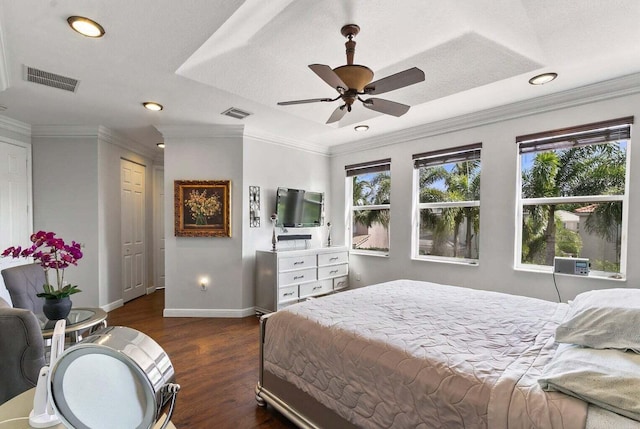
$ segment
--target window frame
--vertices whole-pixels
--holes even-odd
[[[622,279],[626,278],[628,238],[629,198],[631,147],[631,134],[619,134],[613,133],[608,139],[587,144],[606,144],[618,141],[626,140],[625,170],[624,193],[619,195],[596,195],[553,197],[523,198],[522,185],[522,159],[524,154],[543,152],[566,148],[564,147],[551,147],[545,148],[545,143],[540,142],[541,149],[528,149],[535,146],[534,140],[560,141],[564,135],[568,141],[574,135],[587,134],[610,127],[619,128],[622,123],[630,128],[634,122],[634,117],[626,117],[617,119],[527,135],[516,137],[516,153],[517,159],[516,178],[515,237],[514,270],[553,273],[554,266],[522,263],[523,215],[524,207],[532,205],[549,205],[556,204],[622,202],[622,209],[620,255],[620,268],[618,273],[603,271],[591,270],[591,277]],[[524,152],[521,148],[523,144],[529,146]],[[571,147],[586,145],[584,143],[578,143]]]
[[[479,256],[475,258],[456,257],[435,255],[421,255],[419,251],[420,237],[420,212],[424,209],[432,209],[458,207],[480,207],[481,203],[481,197],[479,196],[478,200],[447,201],[432,203],[420,203],[420,169],[430,165],[417,165],[421,164],[420,160],[431,159],[436,160],[431,166],[452,164],[456,164],[460,162],[466,162],[476,159],[480,161],[480,177],[482,174],[482,162],[481,158],[482,148],[482,143],[476,143],[467,145],[417,154],[413,155],[414,164],[413,169],[412,202],[412,221],[411,260],[470,265],[479,265],[480,261]],[[478,152],[477,157],[469,158],[467,154]],[[464,159],[459,160],[461,155]]]
[[[376,250],[358,249],[353,249],[353,220],[355,211],[378,210],[388,210],[391,214],[391,196],[389,199],[389,204],[385,204],[353,206],[353,177],[364,174],[386,172],[391,176],[391,158],[387,158],[380,160],[349,165],[345,165],[345,240],[350,254],[365,255],[383,257],[389,257],[391,249],[391,221],[387,227],[387,231],[389,244],[389,249],[385,251]]]

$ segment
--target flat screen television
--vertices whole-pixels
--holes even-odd
[[[317,227],[322,225],[323,219],[323,210],[324,194],[319,192],[312,192],[299,189],[295,189],[279,187],[277,191],[276,212],[277,217],[276,226],[281,227]]]

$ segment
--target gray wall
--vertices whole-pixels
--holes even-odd
[[[122,305],[121,257],[120,234],[121,227],[120,206],[120,159],[125,158],[146,166],[147,197],[146,223],[147,257],[147,286],[152,284],[153,254],[152,250],[151,167],[153,162],[148,158],[123,147],[128,144],[103,127],[34,127],[32,139],[33,153],[34,223],[34,230],[44,230],[53,231],[66,240],[74,240],[83,244],[83,258],[77,265],[66,270],[65,277],[71,284],[78,284],[82,292],[71,297],[75,306],[99,306],[110,310]]]
[[[446,131],[444,124],[434,124],[432,128],[425,127],[421,134],[406,132],[396,139],[389,135],[387,142],[379,142],[376,148],[364,150],[358,145],[347,145],[337,148],[331,160],[331,184],[332,217],[337,220],[344,214],[345,165],[390,157],[392,182],[391,207],[391,247],[389,257],[350,255],[351,285],[357,287],[399,278],[416,279],[529,296],[550,300],[557,300],[551,273],[530,272],[514,269],[515,251],[517,157],[515,136],[633,115],[640,121],[640,96],[633,95],[519,118],[470,127],[457,131]],[[479,266],[411,260],[412,182],[412,154],[468,144],[483,142],[482,155],[480,241],[480,259]],[[640,257],[640,219],[636,216],[629,216],[627,281],[561,276],[556,278],[563,300],[571,299],[578,293],[595,288],[640,287],[640,267],[636,262]],[[640,213],[639,175],[640,171],[640,155],[634,148],[628,152],[631,159],[631,180],[629,188],[629,213]],[[336,223],[335,236],[345,236],[344,223]],[[355,280],[359,273],[361,281]],[[638,144],[635,140],[630,146]]]

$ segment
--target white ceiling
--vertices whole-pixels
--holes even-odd
[[[368,138],[473,112],[546,95],[640,72],[640,0],[386,0],[190,0],[186,1],[164,0],[0,0],[0,22],[7,86],[0,94],[0,104],[8,107],[3,115],[34,125],[102,125],[150,148],[163,139],[155,126],[191,124],[244,124],[248,133],[322,147]],[[369,66],[375,73],[374,80],[417,65],[426,74],[426,81],[379,97],[411,105],[412,109],[400,119],[364,109],[359,103],[338,124],[324,124],[339,102],[277,107],[276,102],[338,95],[306,66],[315,62],[335,67],[346,64],[341,26],[350,23],[360,25],[354,62]],[[24,65],[80,80],[75,94],[23,80]],[[70,30],[65,19],[72,15],[86,16],[100,22],[107,32],[102,39],[85,38]],[[527,79],[546,70],[559,73],[558,80],[543,86],[530,86]],[[253,113],[242,121],[219,114],[231,106]],[[140,104],[151,99],[166,106],[162,112],[147,112]],[[356,123],[367,123],[372,128],[363,136],[352,129]]]

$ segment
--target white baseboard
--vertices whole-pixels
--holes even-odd
[[[155,286],[151,286],[147,288],[146,289],[146,294],[148,295],[156,291],[156,287]]]
[[[255,315],[255,307],[249,307],[251,308],[239,309],[175,309],[165,308],[163,312],[163,317],[199,317],[222,318],[241,318],[253,315]]]
[[[106,305],[100,307],[103,311],[109,312],[118,308],[122,307],[124,304],[123,299],[120,299]]]

